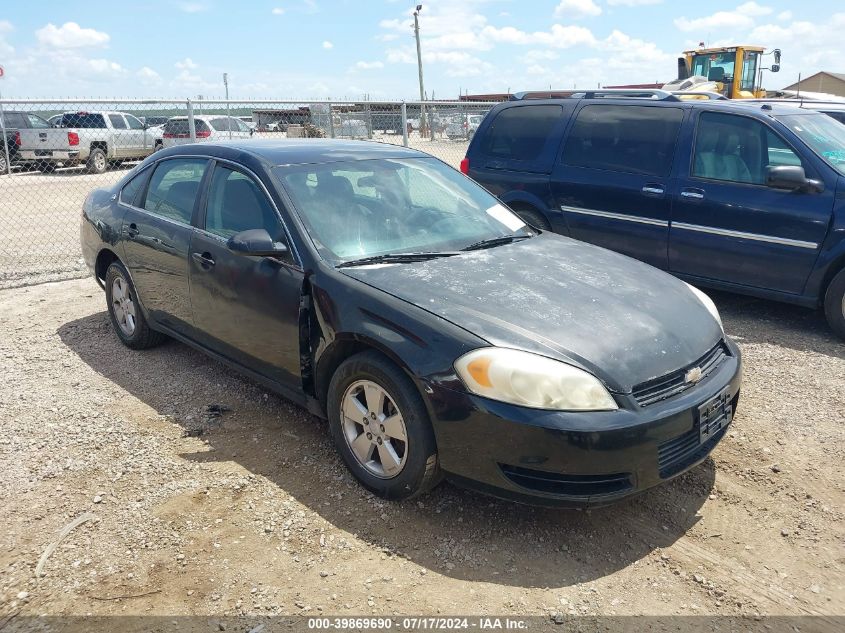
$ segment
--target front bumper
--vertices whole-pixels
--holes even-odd
[[[494,401],[431,383],[426,390],[438,445],[441,467],[451,481],[495,496],[537,504],[576,507],[606,504],[640,492],[677,476],[703,461],[724,435],[738,404],[741,379],[741,359],[739,350],[732,342],[726,341],[729,354],[716,369],[695,386],[678,395],[642,408],[632,401],[617,411],[580,413],[534,410]],[[729,404],[730,410],[707,437],[702,439],[700,406],[721,400]]]

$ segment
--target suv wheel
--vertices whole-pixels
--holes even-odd
[[[158,345],[166,339],[164,335],[151,329],[144,317],[140,302],[128,273],[123,265],[116,261],[111,264],[107,270],[105,278],[105,288],[109,315],[115,332],[123,344],[132,349],[145,349]]]
[[[92,149],[86,163],[86,166],[89,173],[101,174],[105,172],[108,166],[108,162],[105,151],[98,147]]]
[[[845,268],[836,274],[829,285],[825,295],[824,308],[826,318],[830,326],[838,336],[845,338]]]
[[[551,230],[550,222],[537,210],[525,207],[512,209],[521,219],[532,227],[547,231]]]
[[[364,352],[351,357],[338,366],[329,386],[327,404],[330,429],[335,444],[349,469],[362,485],[377,495],[389,499],[406,499],[425,493],[439,483],[440,475],[435,440],[427,412],[413,382],[395,365],[377,352]]]

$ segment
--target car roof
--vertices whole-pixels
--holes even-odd
[[[225,158],[231,157],[232,151],[247,153],[273,165],[289,165],[311,163],[326,163],[350,160],[359,160],[393,158],[415,158],[430,157],[428,154],[401,146],[371,141],[342,140],[338,139],[313,139],[248,139],[184,145],[177,146],[164,151],[168,153],[184,153],[218,156]]]
[[[830,101],[797,99],[763,99],[753,100],[757,103],[765,103],[778,106],[789,105],[797,108],[822,111],[828,111],[826,110],[837,111],[841,110],[845,112],[845,101]]]

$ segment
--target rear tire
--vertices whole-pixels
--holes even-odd
[[[337,368],[329,384],[327,403],[330,431],[337,449],[350,471],[363,486],[380,497],[395,500],[412,498],[431,490],[441,479],[435,439],[429,418],[421,397],[414,384],[399,367],[377,352],[369,351],[351,356]]]
[[[142,307],[130,277],[126,269],[119,261],[114,261],[107,270],[105,277],[105,287],[108,310],[114,330],[121,342],[129,348],[138,350],[150,348],[158,345],[167,339],[165,335],[150,328],[144,316]]]
[[[831,281],[825,294],[824,305],[824,310],[827,321],[833,331],[840,337],[845,339],[845,268],[837,273]]]
[[[512,210],[522,219],[522,220],[531,226],[538,229],[549,231],[551,230],[551,226],[547,219],[538,211],[531,208],[519,207]]]
[[[86,163],[87,172],[95,174],[102,174],[108,169],[108,162],[106,154],[103,149],[98,147],[92,149]]]

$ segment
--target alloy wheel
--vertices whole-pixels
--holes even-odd
[[[121,330],[126,336],[130,337],[134,334],[136,326],[136,307],[129,287],[125,280],[121,277],[116,277],[112,284],[112,294],[111,292],[112,307],[115,318]]]
[[[347,388],[341,401],[341,415],[343,435],[356,460],[373,476],[383,479],[389,479],[397,476],[405,466],[408,448],[407,433],[403,417],[390,394],[377,383],[367,380],[360,380],[353,383]]]

